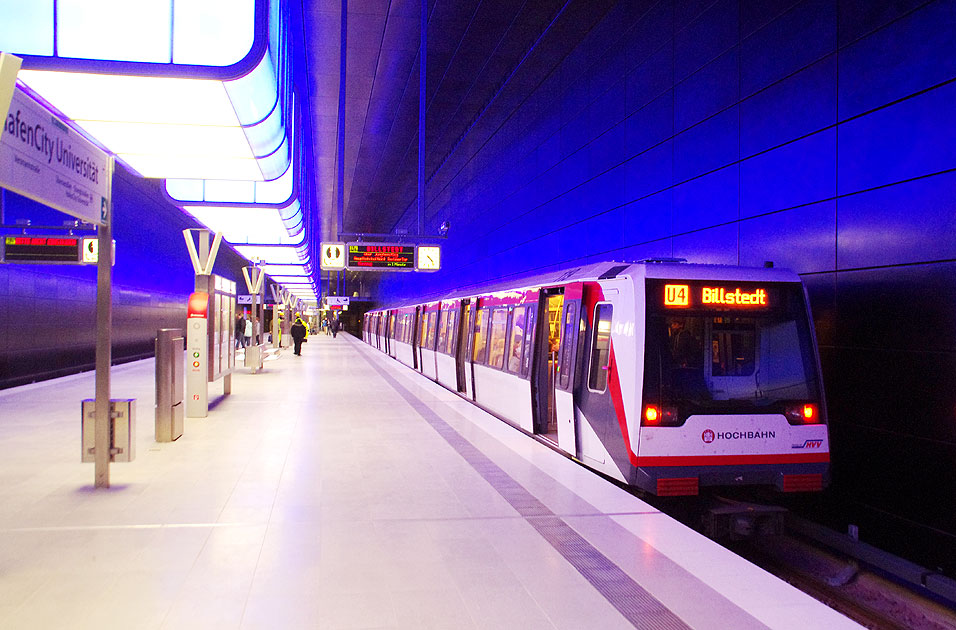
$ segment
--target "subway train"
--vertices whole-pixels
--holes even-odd
[[[363,341],[587,466],[624,483],[659,496],[695,495],[707,486],[763,486],[785,492],[817,492],[829,484],[829,447],[826,408],[816,342],[804,287],[796,273],[781,269],[689,264],[680,260],[651,260],[634,263],[597,263],[518,281],[481,292],[459,292],[431,302],[406,304],[369,311],[363,321]]]

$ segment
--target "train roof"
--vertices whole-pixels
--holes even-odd
[[[467,298],[503,291],[530,289],[578,281],[591,281],[624,276],[647,278],[670,278],[692,280],[707,280],[785,282],[800,282],[800,277],[790,269],[690,263],[677,259],[652,259],[633,262],[608,261],[546,272],[529,276],[516,275],[512,277],[500,279],[494,282],[456,290],[440,298],[432,297],[428,299],[405,300],[376,310],[395,308]]]

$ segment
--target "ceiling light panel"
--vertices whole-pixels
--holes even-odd
[[[272,265],[303,264],[308,261],[302,261],[295,247],[287,246],[269,246],[239,245],[234,247],[241,255],[251,261],[259,261],[264,264]]]
[[[170,0],[138,0],[134,3],[127,0],[58,0],[56,4],[56,23],[57,55],[64,57],[91,59],[162,63],[169,63],[172,56],[171,19],[172,9]]]
[[[182,208],[216,233],[221,233],[226,241],[235,244],[241,243],[260,244],[272,243],[293,245],[299,242],[293,239],[285,228],[277,210],[273,208],[197,206],[185,206]],[[300,262],[297,258],[294,262]]]

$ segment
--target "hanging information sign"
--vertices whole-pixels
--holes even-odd
[[[347,268],[354,270],[386,270],[390,271],[415,269],[415,245],[401,245],[377,243],[373,244],[359,243],[349,243],[347,254]]]

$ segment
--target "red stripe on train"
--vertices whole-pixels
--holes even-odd
[[[830,458],[828,453],[810,453],[808,454],[747,455],[682,456],[668,456],[654,457],[638,456],[636,465],[640,467],[695,466],[734,465],[745,465],[807,463],[829,463]]]

